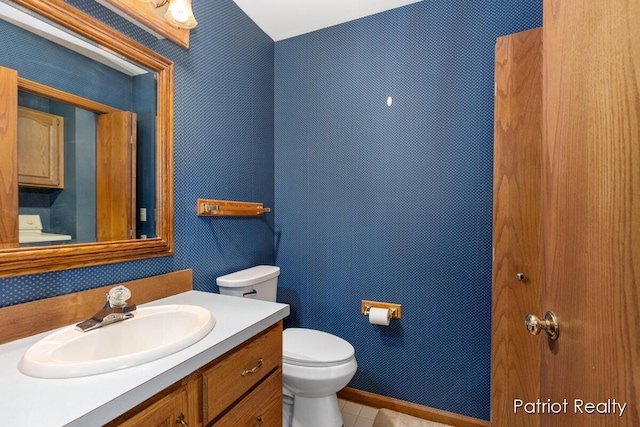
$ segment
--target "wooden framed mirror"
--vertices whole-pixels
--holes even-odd
[[[0,149],[3,153],[0,159],[0,204],[2,208],[0,215],[0,277],[6,277],[54,271],[120,262],[174,254],[173,168],[173,106],[174,64],[167,59],[60,0],[12,0],[15,4],[30,10],[44,18],[69,30],[105,50],[127,59],[154,74],[156,93],[154,125],[151,132],[155,134],[152,164],[154,205],[149,207],[149,213],[155,220],[154,237],[148,239],[133,235],[129,238],[114,237],[85,243],[24,247],[18,241],[18,100],[18,89],[34,93],[49,92],[65,101],[74,96],[51,88],[42,89],[43,85],[20,77],[18,73],[6,68],[0,68]]]

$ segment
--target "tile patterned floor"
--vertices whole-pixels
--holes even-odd
[[[338,399],[339,406],[341,411],[344,423],[344,427],[372,427],[373,423],[379,409],[339,399]]]

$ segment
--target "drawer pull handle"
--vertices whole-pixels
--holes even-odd
[[[183,413],[180,413],[177,418],[176,420],[176,424],[178,424],[183,427],[188,427],[188,424],[184,421],[185,417]]]
[[[259,357],[257,365],[253,367],[254,368],[248,370],[246,369],[242,371],[241,376],[244,376],[248,374],[252,374],[258,371],[263,365],[263,359]]]
[[[262,414],[260,414],[257,418],[257,422],[256,427],[259,427],[263,425],[264,424],[264,420]]]

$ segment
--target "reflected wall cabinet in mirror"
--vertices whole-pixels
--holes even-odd
[[[0,207],[0,278],[119,262],[174,254],[173,217],[173,63],[60,0],[1,0],[0,5],[0,32],[4,35],[0,53]]]
[[[18,181],[20,186],[40,188],[64,189],[64,117],[41,111],[19,106],[18,111]]]

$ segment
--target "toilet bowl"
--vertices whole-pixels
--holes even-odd
[[[354,347],[342,338],[319,330],[299,328],[288,328],[283,331],[283,392],[285,396],[283,407],[283,427],[343,427],[343,422],[337,400],[336,393],[348,384],[356,372],[357,366]],[[279,267],[262,265],[217,278],[217,284],[222,294],[275,301],[277,282]]]
[[[346,386],[356,372],[357,364],[353,347],[346,341],[336,336],[318,330],[297,328],[288,328],[283,333],[283,384],[286,391],[290,391],[294,398],[291,427],[342,426],[343,422],[336,397],[336,392]]]

